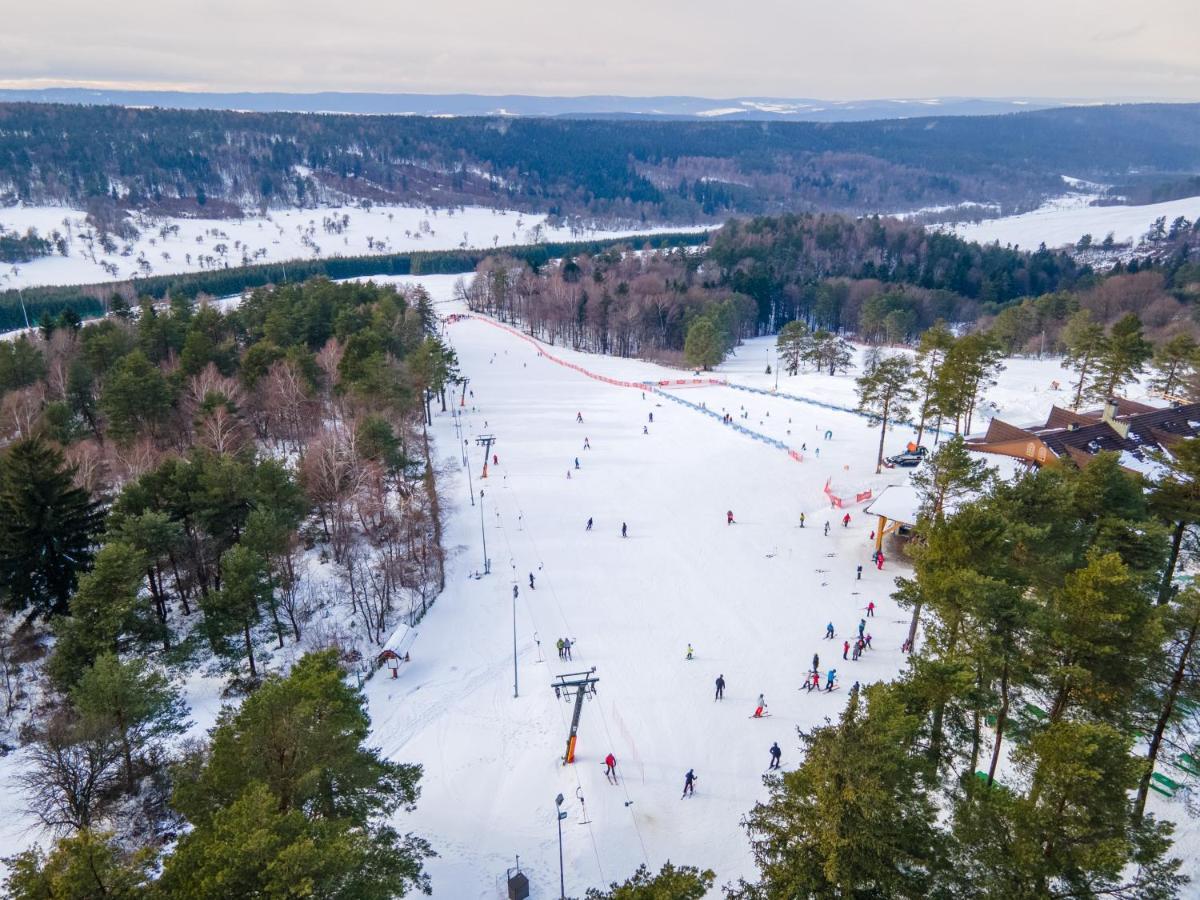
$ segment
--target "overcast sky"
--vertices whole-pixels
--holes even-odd
[[[596,94],[814,97],[828,99],[958,96],[1029,96],[1083,98],[1152,98],[1200,100],[1200,0],[664,0],[439,0],[198,0],[58,0],[9,4],[0,21],[0,87],[29,87],[93,83],[107,87],[233,90],[523,93],[550,95]]]

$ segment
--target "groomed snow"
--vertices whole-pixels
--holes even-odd
[[[25,264],[0,264],[0,290],[41,285],[87,284],[138,277],[225,268],[248,264],[323,257],[488,247],[545,241],[601,239],[662,231],[704,230],[698,227],[625,228],[548,226],[544,215],[476,207],[440,209],[401,206],[347,207],[270,211],[265,217],[249,216],[243,219],[137,218],[140,236],[129,243],[116,238],[115,252],[103,252],[94,228],[85,223],[85,212],[67,207],[0,207],[0,229],[23,233],[31,227],[45,238],[56,230],[69,240],[68,256],[56,254]]]

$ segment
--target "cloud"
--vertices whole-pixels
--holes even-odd
[[[445,0],[439,3],[409,0],[251,0],[217,0],[186,4],[176,0],[129,0],[107,5],[90,0],[60,0],[54,4],[22,4],[7,13],[0,34],[0,81],[12,85],[86,82],[109,86],[225,90],[317,90],[566,94],[588,93],[807,96],[830,98],[945,95],[1200,98],[1200,58],[1193,45],[1200,28],[1200,5],[1191,0],[1159,0],[1152,18],[1129,8],[1128,0],[1092,0],[1089,4],[1024,0],[987,4],[962,0],[843,0],[837,3],[797,0],[609,0],[601,5],[541,0]]]

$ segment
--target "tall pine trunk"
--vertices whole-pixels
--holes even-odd
[[[1176,523],[1172,539],[1171,549],[1160,587],[1157,601],[1158,605],[1164,605],[1171,599],[1173,579],[1178,560],[1182,538],[1186,529],[1186,522],[1182,520]]]
[[[1147,751],[1147,765],[1140,781],[1133,814],[1137,820],[1142,817],[1154,768],[1162,745],[1163,738],[1186,674],[1190,657],[1200,626],[1200,618],[1194,616],[1183,645]]]
[[[1009,708],[1009,666],[1007,658],[1002,671],[1001,682],[1001,704],[997,713],[994,744],[987,777],[987,785],[991,786],[994,781],[997,766],[1000,755],[1004,732],[1006,726]]]

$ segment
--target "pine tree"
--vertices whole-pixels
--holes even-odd
[[[909,413],[908,405],[916,398],[916,391],[912,384],[914,371],[912,364],[906,356],[896,355],[883,360],[874,371],[857,378],[859,398],[858,409],[866,414],[871,425],[877,425],[881,428],[877,459],[877,474],[882,469],[885,440],[888,424],[905,419]]]
[[[154,429],[165,419],[172,402],[171,390],[161,371],[141,351],[135,351],[117,361],[106,380],[100,406],[108,422],[108,433],[120,441],[127,441],[144,429]]]
[[[37,846],[8,859],[9,874],[5,884],[6,896],[14,900],[135,900],[148,896],[154,852],[148,847],[130,854],[121,849],[111,834],[84,829],[58,841],[47,857]]]
[[[1152,345],[1144,338],[1140,319],[1134,313],[1129,313],[1113,324],[1101,351],[1096,360],[1095,372],[1090,392],[1094,399],[1102,401],[1116,396],[1124,385],[1136,380],[1137,376],[1144,371],[1144,365],[1151,358],[1153,351]]]
[[[689,365],[707,371],[721,362],[725,356],[721,337],[712,321],[706,317],[700,317],[695,320],[688,329],[684,347],[684,357]]]
[[[1161,520],[1170,524],[1172,532],[1170,549],[1159,586],[1158,603],[1165,604],[1171,597],[1174,578],[1184,535],[1187,528],[1200,522],[1200,440],[1188,439],[1173,445],[1169,454],[1162,454],[1158,461],[1164,466],[1165,470],[1150,488],[1150,506]]]
[[[756,900],[779,897],[918,897],[936,883],[940,850],[934,826],[936,815],[921,776],[921,765],[914,751],[921,720],[906,709],[904,684],[876,684],[852,693],[838,723],[801,735],[804,752],[800,768],[768,781],[768,801],[757,803],[745,820],[759,876],[757,883],[740,882],[729,896],[738,900]]]
[[[70,614],[55,621],[56,646],[46,669],[57,686],[67,690],[98,657],[133,645],[142,647],[160,639],[161,624],[140,591],[145,576],[146,558],[138,550],[120,541],[110,541],[97,552],[94,568],[80,579],[79,587],[69,603]]]
[[[1154,352],[1152,363],[1155,373],[1150,382],[1150,388],[1168,398],[1174,398],[1180,390],[1190,384],[1196,372],[1197,360],[1197,343],[1188,333],[1180,333],[1157,347]]]
[[[1107,339],[1102,326],[1093,321],[1089,310],[1080,310],[1068,320],[1061,337],[1065,347],[1063,362],[1064,367],[1074,369],[1078,379],[1073,386],[1075,390],[1075,395],[1071,405],[1071,409],[1078,410],[1093,379],[1098,359],[1106,351]]]
[[[228,550],[221,558],[221,588],[202,598],[201,605],[205,618],[205,628],[214,651],[233,659],[236,655],[228,641],[229,637],[240,632],[251,679],[258,677],[251,631],[260,618],[262,606],[266,601],[269,588],[267,581],[267,565],[262,556],[246,546],[239,544]]]
[[[657,874],[652,874],[645,864],[641,865],[635,873],[623,883],[612,883],[607,890],[589,889],[584,900],[702,900],[711,888],[715,878],[714,872],[687,866],[676,867],[668,860]]]
[[[805,356],[811,333],[805,323],[797,320],[786,323],[778,334],[777,343],[777,352],[785,371],[790,375],[796,375]]]
[[[186,707],[179,693],[162,673],[152,669],[146,660],[137,657],[123,663],[113,653],[104,653],[85,671],[71,691],[72,702],[84,728],[90,731],[111,731],[120,745],[123,757],[126,793],[136,793],[135,756],[160,745],[163,738],[183,732]]]
[[[64,613],[78,576],[90,566],[94,551],[94,541],[103,520],[99,505],[71,482],[75,471],[66,465],[60,452],[36,437],[13,444],[0,457],[0,588],[5,608],[16,613],[28,608],[43,616]]]
[[[919,446],[922,441],[927,420],[932,415],[937,414],[940,423],[941,413],[936,407],[934,390],[941,366],[954,342],[954,337],[943,321],[939,320],[921,335],[916,360],[916,366],[921,393],[920,412],[916,442]]]

